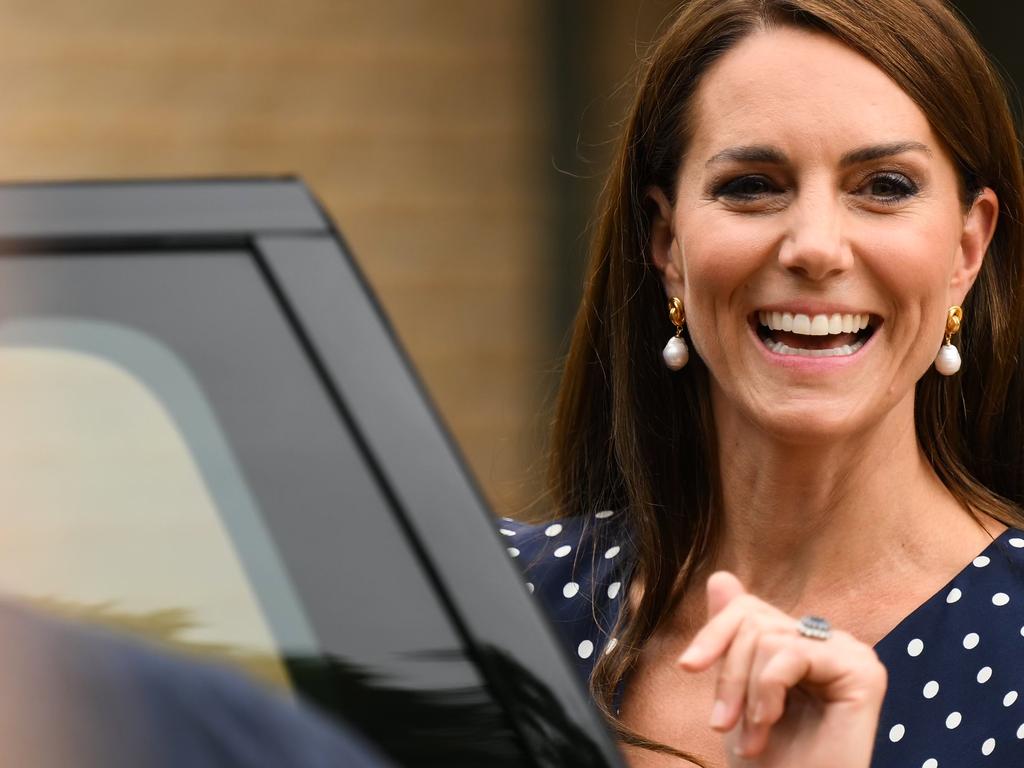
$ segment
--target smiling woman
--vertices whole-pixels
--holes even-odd
[[[1024,425],[1021,159],[1005,93],[991,65],[957,16],[939,0],[692,0],[652,50],[605,190],[587,284],[562,385],[552,446],[551,479],[560,523],[545,527],[505,526],[536,594],[547,603],[600,704],[622,736],[634,765],[742,765],[846,768],[963,765],[994,753],[1002,766],[1024,764],[1024,711],[1014,708],[1024,677],[1017,663],[1024,622]]]

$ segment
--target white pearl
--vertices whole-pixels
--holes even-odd
[[[935,360],[935,366],[937,371],[941,374],[947,376],[955,374],[961,368],[961,357],[956,347],[951,344],[943,344]]]
[[[689,357],[688,347],[684,339],[674,336],[670,338],[663,351],[663,358],[667,367],[673,370],[679,370],[687,364]]]

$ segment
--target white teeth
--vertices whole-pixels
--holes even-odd
[[[820,314],[812,317],[804,314],[792,314],[787,312],[759,311],[758,315],[759,323],[773,330],[791,332],[802,335],[810,335],[821,336],[855,332],[867,328],[870,320],[870,314],[834,314],[830,315]]]
[[[777,354],[784,355],[810,357],[845,356],[851,355],[858,351],[864,344],[865,340],[861,339],[851,344],[836,348],[822,349],[804,349],[791,347],[781,342],[777,342],[765,338],[764,343],[766,347]]]

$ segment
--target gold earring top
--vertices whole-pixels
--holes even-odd
[[[945,332],[945,344],[949,345],[953,335],[959,332],[962,324],[963,312],[961,306],[955,305],[948,309]]]
[[[672,297],[668,303],[668,307],[670,320],[676,327],[676,337],[680,336],[685,322],[685,315],[682,301],[677,297]]]

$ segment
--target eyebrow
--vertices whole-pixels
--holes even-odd
[[[915,141],[897,141],[859,148],[846,153],[840,158],[840,166],[845,167],[910,152],[919,151],[931,157],[932,151],[923,143]],[[781,150],[769,145],[744,146],[731,147],[717,153],[707,161],[706,166],[724,162],[741,162],[780,165],[787,163],[787,157]]]

